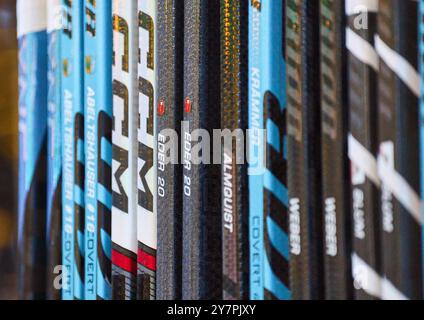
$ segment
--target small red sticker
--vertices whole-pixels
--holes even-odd
[[[165,104],[163,100],[160,100],[158,104],[158,114],[159,116],[163,116],[165,112]]]
[[[188,97],[187,99],[186,97],[184,107],[186,113],[190,113],[191,111],[191,101]]]

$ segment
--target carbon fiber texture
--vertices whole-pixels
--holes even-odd
[[[113,296],[114,300],[136,300],[137,283],[137,279],[135,275],[127,271],[122,269],[115,265],[112,265],[112,274]]]
[[[247,174],[246,166],[241,163],[237,157],[237,146],[241,142],[236,139],[232,139],[231,151],[223,146],[222,171],[222,224],[223,294],[223,300],[239,300],[248,298],[248,223]],[[248,2],[221,0],[221,129],[228,129],[232,132],[237,129],[241,129],[246,133],[247,123],[247,35]]]
[[[352,136],[371,154],[377,156],[377,100],[377,75],[374,69],[360,60],[353,54],[348,52],[348,87],[349,129]],[[359,257],[380,275],[381,270],[380,257],[377,246],[380,234],[379,209],[378,190],[371,180],[364,175],[362,180],[363,173],[357,170],[351,162],[351,203],[353,232],[352,237],[352,252]],[[374,46],[374,36],[376,32],[376,13],[368,12],[366,16],[368,23],[368,29],[355,29],[355,22],[359,14],[347,17],[347,26],[365,41]],[[365,291],[361,275],[353,270],[354,298],[358,300],[372,299],[376,298]]]
[[[350,223],[349,171],[347,153],[348,114],[347,104],[345,30],[345,10],[343,1],[320,0],[320,30],[321,36],[320,45],[321,77],[321,126],[322,160],[322,189],[323,223],[325,294],[325,298],[331,300],[345,300],[352,298],[351,253],[350,244],[351,240]]]
[[[420,188],[419,179],[419,129],[417,120],[419,115],[418,98],[393,71],[384,59],[380,59],[379,82],[378,90],[380,99],[378,108],[380,155],[393,163],[395,170],[405,179],[415,192],[419,193]],[[395,286],[406,297],[410,299],[422,299],[421,236],[421,226],[395,196],[390,193],[390,188],[382,181],[380,196],[381,205],[382,237],[382,268],[383,276]],[[392,0],[384,0],[379,2],[378,27],[378,35],[383,42],[405,59],[416,71],[418,67],[418,43],[417,14],[418,6],[416,1]],[[386,151],[387,147],[393,151]]]
[[[157,30],[158,52],[158,110],[157,121],[158,165],[157,172],[158,180],[158,196],[157,200],[158,220],[157,279],[157,299],[162,300],[172,300],[181,299],[182,269],[182,167],[178,159],[177,164],[169,163],[170,164],[161,163],[161,157],[171,157],[170,150],[168,155],[159,146],[165,148],[165,144],[170,142],[171,137],[159,136],[163,130],[174,129],[181,138],[181,128],[183,97],[183,44],[184,4],[183,0],[158,0]],[[159,192],[161,188],[163,192]]]
[[[319,1],[287,0],[286,5],[286,41],[288,97],[287,111],[288,115],[288,178],[290,221],[290,245],[291,249],[290,266],[290,280],[293,299],[321,299],[324,295],[323,276],[323,264],[321,190],[320,131],[320,94],[319,59]]]
[[[193,164],[192,159],[184,162],[183,179],[183,273],[182,298],[191,300],[198,299],[222,299],[222,260],[221,203],[220,188],[221,166],[211,164]],[[184,87],[185,107],[184,120],[188,122],[188,127],[183,130],[182,136],[188,148],[183,151],[184,155],[191,158],[194,154],[192,148],[196,144],[191,142],[193,130],[200,128],[210,130],[220,128],[220,0],[185,0],[184,5],[185,20],[184,31]]]

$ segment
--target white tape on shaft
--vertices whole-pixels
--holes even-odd
[[[375,42],[376,50],[380,57],[386,64],[404,83],[418,98],[420,95],[420,77],[418,73],[412,65],[403,57],[394,50],[387,45],[377,34],[375,37]]]
[[[381,181],[402,205],[412,216],[417,222],[420,226],[422,221],[421,212],[421,200],[419,196],[403,177],[393,168],[385,162],[384,157],[379,157],[378,162],[378,171]]]
[[[351,54],[361,61],[363,63],[368,65],[376,71],[380,70],[379,69],[379,58],[377,53],[372,45],[367,41],[357,34],[352,30],[350,28],[346,28],[346,45]]]
[[[386,278],[382,278],[381,283],[382,296],[382,300],[387,300],[391,301],[396,300],[402,301],[400,300],[409,300],[405,295],[394,286],[392,282],[391,282]]]
[[[380,186],[380,181],[378,173],[378,168],[377,161],[373,155],[363,146],[351,135],[349,135],[348,140],[348,152],[349,158],[376,186]]]
[[[42,31],[47,29],[47,0],[17,0],[17,32],[18,38],[24,35],[37,32]]]
[[[352,257],[352,272],[356,289],[361,289],[370,295],[377,298],[381,298],[381,278],[374,269],[370,266],[361,258],[355,253],[353,253],[351,259]]]
[[[356,285],[358,285],[368,294],[374,297],[379,298],[383,300],[408,300],[408,298],[393,285],[387,278],[383,277],[383,278],[369,265],[360,257],[356,253],[352,253],[352,271]]]

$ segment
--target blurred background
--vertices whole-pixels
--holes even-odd
[[[17,183],[18,135],[18,74],[17,51],[16,28],[16,0],[0,0],[0,299],[16,299],[15,273],[14,275],[15,266],[16,220],[17,204]]]

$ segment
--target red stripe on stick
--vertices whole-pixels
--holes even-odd
[[[136,261],[135,261],[119,252],[115,250],[112,250],[112,263],[122,269],[135,275],[137,274],[137,265]]]
[[[139,248],[138,251],[138,263],[153,271],[156,271],[156,257],[151,255]]]

